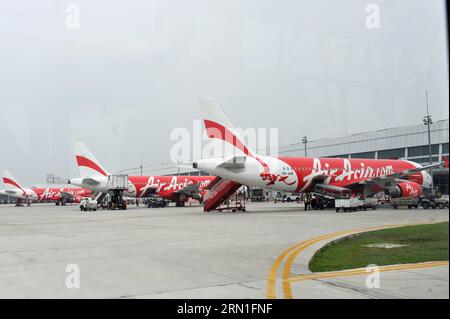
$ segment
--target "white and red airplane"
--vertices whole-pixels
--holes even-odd
[[[123,196],[128,197],[148,197],[151,195],[155,195],[171,201],[175,201],[177,206],[184,206],[185,202],[190,198],[196,199],[202,202],[207,186],[217,177],[213,176],[163,176],[128,176],[128,188],[124,191]],[[108,178],[111,174],[106,170],[83,143],[76,143],[75,146],[76,159],[81,177],[71,179],[70,184],[77,185],[81,187],[90,189],[96,192],[108,193]]]
[[[92,190],[81,188],[70,188],[66,187],[56,188],[57,187],[45,188],[36,187],[28,188],[22,187],[21,185],[8,171],[4,170],[3,173],[3,182],[5,185],[5,189],[0,190],[0,194],[13,197],[22,200],[31,200],[61,202],[63,201],[79,203],[82,197],[87,197],[92,195]]]
[[[220,146],[224,151],[225,157],[199,160],[193,163],[193,167],[203,171],[240,184],[255,186],[270,190],[300,193],[324,191],[333,194],[341,194],[345,192],[362,195],[364,197],[370,196],[382,191],[393,197],[419,197],[422,193],[422,187],[430,187],[432,183],[432,178],[426,170],[442,164],[435,164],[423,167],[419,164],[405,160],[363,159],[351,158],[278,157],[272,157],[259,155],[245,145],[244,141],[213,98],[201,98],[200,103],[204,118],[204,123],[207,134],[215,142],[220,142]]]

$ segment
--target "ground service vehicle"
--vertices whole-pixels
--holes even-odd
[[[284,195],[282,201],[285,202],[295,202],[299,203],[301,199],[300,194],[296,194],[295,193],[291,194],[288,194]]]
[[[395,198],[391,200],[391,204],[394,209],[396,209],[400,206],[406,206],[409,208],[407,209],[416,208],[416,210],[419,206],[419,200],[416,198]]]
[[[448,209],[449,205],[449,201],[443,198],[423,197],[420,202],[421,206],[425,209],[433,208],[433,209],[437,208],[444,209],[446,206]]]
[[[336,212],[339,212],[342,208],[343,212],[360,210],[364,209],[364,201],[356,197],[351,197],[347,199],[335,199],[335,204]]]
[[[80,210],[83,211],[96,211],[98,207],[98,205],[97,200],[90,198],[83,198],[80,202]]]

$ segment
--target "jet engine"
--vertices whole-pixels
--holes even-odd
[[[385,189],[385,193],[393,198],[405,197],[406,198],[410,197],[415,198],[419,197],[422,193],[421,187],[418,183],[407,181],[403,182],[401,182],[393,186],[388,187]]]

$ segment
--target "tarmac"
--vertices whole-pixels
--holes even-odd
[[[304,279],[290,282],[287,294],[282,271],[288,271],[288,278],[309,274],[307,264],[314,252],[328,242],[358,229],[416,223],[431,223],[449,220],[449,210],[382,209],[347,213],[337,213],[331,210],[305,212],[298,203],[249,203],[245,213],[204,213],[201,206],[150,208],[130,206],[127,211],[111,211],[81,212],[76,205],[60,207],[49,204],[34,204],[30,207],[15,207],[11,205],[0,205],[0,298],[255,298],[449,298],[449,275],[448,262],[430,267],[414,267],[380,272],[378,287],[366,287],[368,274],[361,273],[350,276]],[[294,246],[303,248],[291,258],[291,264],[287,267],[289,255],[284,256],[283,252]],[[279,257],[283,259],[279,265],[274,266]],[[335,236],[325,236],[338,232]],[[269,287],[272,283],[272,294]]]

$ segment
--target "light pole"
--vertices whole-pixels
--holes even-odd
[[[427,114],[423,119],[424,125],[427,125],[428,137],[428,142],[429,160],[429,164],[432,165],[432,154],[431,141],[430,126],[432,123],[431,115],[429,114],[428,99],[428,94],[426,90],[426,98]]]
[[[307,136],[304,136],[301,141],[302,141],[302,142],[304,145],[304,149],[305,157],[307,157],[307,142],[308,144]]]

